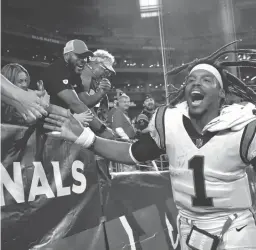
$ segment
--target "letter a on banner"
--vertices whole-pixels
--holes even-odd
[[[33,162],[34,166],[35,166],[31,186],[30,192],[29,196],[28,201],[34,201],[37,195],[46,195],[47,198],[53,198],[55,197],[53,192],[49,184],[43,167],[41,163],[42,162]],[[40,179],[41,185],[42,186],[38,186],[39,182]]]

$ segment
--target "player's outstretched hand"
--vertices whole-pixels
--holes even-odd
[[[60,115],[54,114],[50,114],[49,117],[45,118],[45,122],[43,126],[45,128],[52,131],[52,136],[60,138],[66,140],[70,141],[75,142],[79,136],[80,136],[84,129],[83,125],[79,121],[75,119],[73,115],[68,110],[68,117],[64,117]]]
[[[92,121],[94,116],[93,115],[91,111],[89,110],[88,110],[84,112],[79,114],[74,114],[74,118],[81,122],[83,126],[89,126],[89,122],[91,122]]]

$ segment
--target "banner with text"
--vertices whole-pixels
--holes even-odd
[[[108,161],[96,156],[91,152],[71,143],[46,135],[36,125],[29,128],[11,125],[1,124],[2,135],[1,140],[1,205],[2,249],[22,250],[29,249],[60,249],[64,250],[73,249],[79,250],[86,249],[97,250],[108,249],[153,249],[179,249],[176,223],[177,211],[173,202],[169,174],[161,172],[133,173],[123,173],[110,176],[107,171]]]

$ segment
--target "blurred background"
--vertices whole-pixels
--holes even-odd
[[[21,64],[28,69],[31,76],[31,85],[35,84],[35,80],[42,69],[62,55],[64,44],[70,39],[82,39],[93,52],[98,48],[107,50],[114,55],[116,60],[115,68],[117,75],[110,78],[113,87],[108,99],[112,102],[116,93],[116,89],[120,89],[130,96],[133,104],[130,110],[132,116],[141,111],[143,102],[147,93],[151,93],[159,104],[165,103],[165,98],[168,92],[172,91],[171,83],[178,87],[184,81],[184,75],[180,75],[174,78],[164,77],[164,72],[173,67],[207,55],[227,43],[236,39],[243,39],[238,45],[239,48],[256,48],[256,24],[255,20],[256,6],[256,0],[71,0],[2,0],[2,55],[1,60],[2,68],[6,63],[15,62]],[[256,85],[256,72],[251,69],[242,68],[236,72],[247,84]],[[233,60],[249,59],[252,55],[238,54]],[[226,56],[223,60],[231,59]]]

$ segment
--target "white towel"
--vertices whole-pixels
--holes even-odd
[[[253,114],[253,110],[255,110],[256,108],[252,103],[249,103],[244,106],[243,105],[235,104],[228,106],[222,109],[220,115],[207,124],[204,128],[203,131],[207,130],[211,132],[219,131],[227,129],[231,129],[233,131],[238,131],[242,129],[248,124],[254,120],[256,120],[256,116]]]
[[[256,116],[253,114],[253,110],[256,110],[255,104],[249,103],[245,105],[235,104],[228,106],[224,107],[221,111],[219,116],[215,118],[211,121],[204,127],[203,132],[207,130],[211,132],[222,131],[220,130],[230,129],[233,131],[238,131],[242,129],[248,124],[253,121],[256,120]],[[176,106],[183,114],[189,117],[188,112],[188,107],[187,102],[182,102]]]

